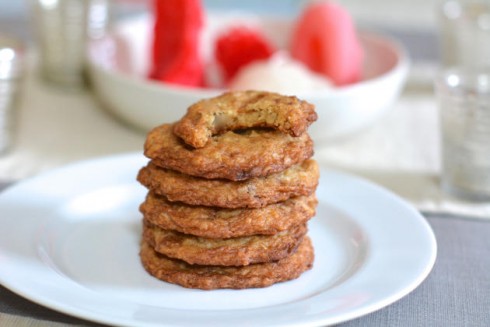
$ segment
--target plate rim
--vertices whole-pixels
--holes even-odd
[[[372,304],[358,309],[353,313],[346,312],[333,318],[328,316],[322,317],[309,316],[301,321],[291,322],[295,326],[314,326],[320,324],[334,324],[357,318],[380,309],[395,302],[408,294],[420,285],[430,273],[435,263],[437,254],[437,245],[435,236],[427,220],[410,204],[396,195],[382,187],[361,177],[356,176],[343,172],[322,168],[320,172],[338,176],[342,179],[347,179],[366,187],[373,189],[382,194],[389,197],[406,210],[411,211],[421,228],[425,231],[430,253],[424,268],[410,283],[396,293],[379,300]],[[113,316],[105,317],[98,315],[87,315],[86,311],[75,306],[63,304],[49,297],[38,294],[30,294],[29,291],[13,284],[5,277],[0,267],[0,282],[5,288],[31,301],[74,317],[96,322],[132,326],[136,323],[142,326],[153,326],[153,323],[144,323],[136,321],[130,321]],[[123,162],[134,160],[141,161],[143,166],[146,159],[139,153],[127,153],[88,159],[63,166],[21,181],[0,192],[0,210],[2,210],[2,201],[8,194],[17,192],[17,188],[28,187],[30,183],[47,178],[52,174],[62,174],[75,169],[83,169],[89,165],[98,165],[102,163]],[[0,257],[5,254],[0,242]],[[264,310],[264,308],[246,309],[256,311]],[[285,306],[283,303],[275,306]],[[94,290],[86,289],[92,292],[96,293]],[[229,311],[243,311],[243,309]],[[179,309],[168,309],[174,311]],[[215,311],[222,314],[222,311]],[[103,299],[106,295],[101,295]]]

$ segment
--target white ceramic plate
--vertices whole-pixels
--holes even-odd
[[[435,238],[428,224],[413,208],[392,194],[368,182],[340,173],[322,171],[321,183],[317,193],[320,201],[317,215],[310,223],[310,235],[313,239],[316,256],[314,267],[296,280],[261,289],[204,291],[187,289],[156,280],[144,271],[138,259],[141,218],[137,208],[145,195],[145,189],[134,180],[138,170],[147,160],[136,153],[87,161],[61,168],[13,186],[0,194],[0,281],[5,287],[37,303],[74,316],[103,323],[127,326],[222,326],[281,325],[308,326],[338,323],[375,311],[401,298],[420,284],[432,269],[436,255]]]

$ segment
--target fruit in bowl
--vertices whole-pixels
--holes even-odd
[[[224,13],[211,13],[203,19],[203,28],[199,51],[202,61],[202,79],[192,85],[175,83],[153,74],[152,79],[148,78],[154,64],[150,58],[154,48],[154,29],[156,25],[151,14],[121,21],[106,38],[91,41],[88,54],[89,73],[95,91],[104,106],[124,121],[145,131],[159,124],[178,120],[185,112],[189,105],[201,99],[217,95],[228,89],[264,89],[295,95],[316,105],[319,118],[318,123],[309,132],[315,140],[328,140],[350,135],[371,124],[386,112],[397,98],[406,78],[409,62],[405,51],[397,42],[377,34],[349,29],[352,24],[338,28],[348,20],[340,18],[340,23],[325,26],[325,21],[340,17],[335,8],[326,10],[305,11],[297,20],[278,17],[270,17]],[[251,47],[252,60],[245,56],[237,56],[232,53],[244,54],[244,44]],[[333,50],[331,42],[343,44]],[[347,42],[339,42],[350,37],[357,39]],[[184,69],[174,70],[181,73]]]

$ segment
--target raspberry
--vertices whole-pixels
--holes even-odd
[[[230,81],[241,68],[253,61],[267,59],[274,53],[275,49],[258,30],[253,30],[243,26],[238,26],[233,28],[218,36],[215,46],[215,57],[222,69],[224,74],[224,78],[226,82]]]

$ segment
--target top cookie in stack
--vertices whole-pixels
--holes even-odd
[[[295,98],[267,92],[242,91],[226,93],[214,98],[202,100],[191,106],[185,116],[177,123],[158,126],[149,133],[145,145],[145,155],[152,160],[139,171],[138,180],[150,190],[140,209],[143,214],[143,240],[140,254],[143,265],[149,273],[160,279],[187,287],[205,289],[262,287],[297,277],[312,266],[313,250],[307,232],[306,222],[314,215],[317,202],[314,192],[318,183],[319,174],[316,162],[310,158],[313,154],[313,143],[306,131],[309,125],[317,119],[313,105]]]

